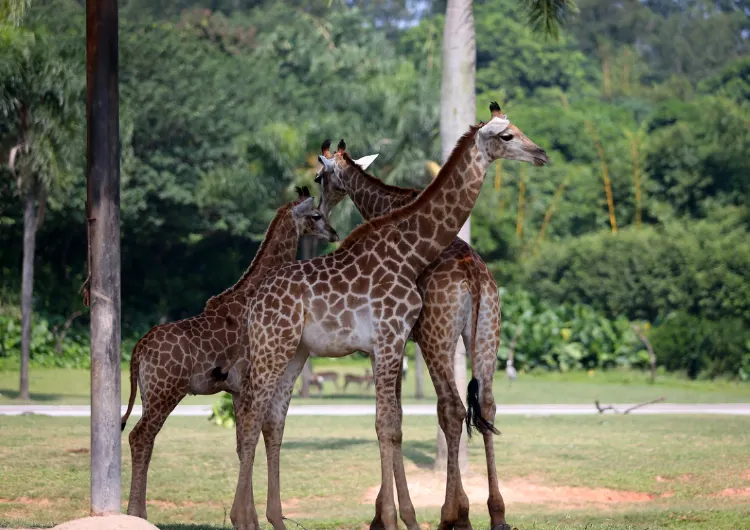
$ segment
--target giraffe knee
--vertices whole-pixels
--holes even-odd
[[[438,421],[441,429],[445,432],[460,430],[466,415],[466,410],[459,397],[455,396],[455,397],[442,403],[438,402]]]

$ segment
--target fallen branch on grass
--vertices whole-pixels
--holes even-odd
[[[613,406],[612,405],[602,406],[598,400],[595,401],[595,405],[599,413],[602,414],[607,410],[611,410],[617,414],[627,414],[634,410],[647,405],[653,404],[664,401],[665,397],[662,396],[656,399],[635,405],[628,408],[623,411],[620,411]]]

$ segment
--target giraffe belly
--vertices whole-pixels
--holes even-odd
[[[319,321],[311,321],[306,323],[302,336],[302,343],[317,356],[332,357],[342,357],[357,351],[372,353],[374,344],[373,335],[370,319],[363,315],[360,317],[354,316],[353,326],[344,326],[337,318],[329,318]]]

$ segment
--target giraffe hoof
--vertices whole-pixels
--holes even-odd
[[[512,527],[506,523],[502,524],[500,524],[492,527],[492,530],[519,530]]]

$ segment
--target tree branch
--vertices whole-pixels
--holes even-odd
[[[623,411],[620,411],[611,405],[603,406],[600,404],[599,400],[595,400],[595,404],[597,411],[601,414],[608,410],[612,410],[616,414],[620,414],[626,415],[632,411],[647,405],[653,404],[664,401],[665,397],[663,396],[658,398],[632,406],[628,408]]]

